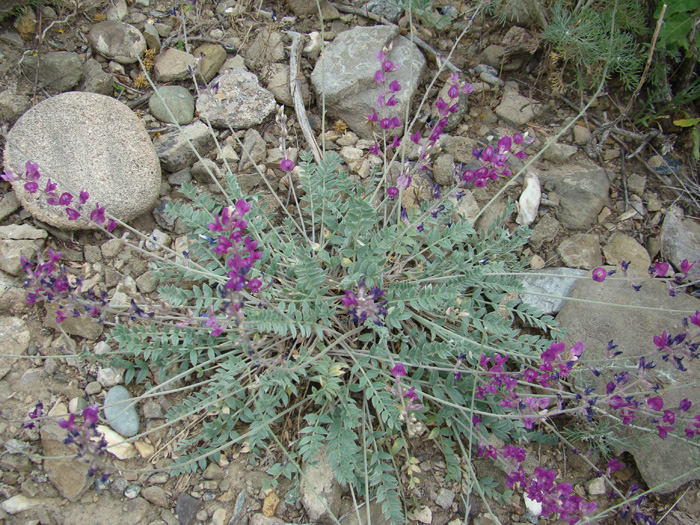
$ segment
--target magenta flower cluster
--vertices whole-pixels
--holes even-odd
[[[32,305],[40,301],[53,302],[59,303],[59,308],[56,312],[56,322],[60,323],[69,317],[77,317],[84,315],[91,317],[100,317],[101,309],[107,305],[108,300],[106,292],[102,292],[99,297],[91,290],[85,292],[81,291],[82,280],[67,273],[64,266],[57,264],[60,259],[61,254],[49,248],[46,260],[39,254],[37,262],[33,263],[22,256],[21,263],[27,277],[24,286],[27,290],[27,304]],[[72,305],[69,311],[64,309],[66,304]]]
[[[495,354],[491,357],[482,354],[480,360],[480,366],[486,370],[487,381],[477,388],[477,398],[484,399],[487,395],[500,398],[499,403],[501,407],[517,412],[523,416],[522,420],[526,428],[532,429],[537,419],[543,417],[551,403],[551,399],[547,397],[521,397],[514,390],[520,380],[524,380],[528,383],[550,388],[561,379],[567,378],[570,371],[583,353],[584,347],[582,343],[578,342],[565,353],[566,347],[563,343],[553,343],[540,355],[542,362],[538,369],[532,368],[526,368],[517,373],[507,372],[505,368],[508,357]]]
[[[375,324],[380,326],[383,324],[382,318],[387,312],[385,307],[387,300],[380,301],[385,291],[375,286],[368,290],[364,279],[360,279],[356,291],[345,290],[345,295],[342,299],[343,304],[347,307],[348,311],[353,321],[357,324],[363,324],[367,319],[371,319]]]
[[[400,361],[392,368],[391,373],[394,377],[397,383],[396,388],[392,387],[391,392],[401,400],[407,400],[410,402],[404,406],[404,412],[420,410],[425,405],[418,403],[418,394],[417,396],[415,386],[405,390],[401,384],[401,378],[406,376],[407,374],[405,367]]]
[[[49,178],[42,192],[46,195],[46,203],[53,206],[64,206],[69,220],[76,220],[86,213],[85,206],[90,197],[87,191],[81,190],[77,201],[77,205],[74,204],[74,196],[68,192],[63,192],[60,196],[56,194],[57,184]],[[37,164],[27,160],[24,175],[19,175],[15,174],[7,167],[0,176],[4,180],[10,182],[20,180],[25,180],[24,189],[31,194],[36,194],[39,190],[39,181],[41,175]],[[106,219],[105,212],[105,208],[101,206],[97,203],[89,215],[91,221],[101,226],[104,226],[107,231],[112,231],[116,226],[116,222],[112,219]],[[72,203],[75,207],[70,207]]]
[[[502,137],[498,142],[495,149],[490,145],[484,148],[475,148],[472,152],[477,161],[479,161],[483,166],[475,170],[466,169],[462,171],[460,175],[462,180],[467,183],[470,183],[477,187],[485,187],[489,180],[494,181],[501,177],[506,177],[511,175],[512,173],[508,164],[508,158],[511,154],[521,159],[527,158],[527,154],[524,152],[524,148],[535,139],[528,139],[519,133],[515,133],[512,137],[508,136]],[[520,146],[523,148],[517,152],[513,151],[513,146]]]
[[[470,83],[460,84],[458,75],[454,72],[450,77],[451,84],[448,93],[449,102],[440,97],[436,103],[436,107],[440,118],[433,125],[428,136],[427,144],[422,143],[421,138],[420,131],[416,131],[410,135],[410,140],[422,148],[421,155],[422,160],[426,158],[429,152],[436,144],[448,123],[449,115],[457,112],[459,108],[459,104],[458,100],[460,93],[468,94],[474,91]]]
[[[526,450],[510,445],[505,445],[502,450],[498,450],[492,445],[479,444],[477,448],[477,457],[489,457],[504,464],[508,473],[506,477],[506,483],[509,488],[522,488],[529,499],[539,502],[542,506],[542,517],[546,518],[556,514],[567,523],[574,524],[580,521],[584,516],[592,514],[598,506],[595,502],[587,502],[579,496],[573,493],[573,486],[568,483],[555,483],[557,473],[541,467],[535,467],[533,475],[527,476],[521,464],[526,460]]]
[[[108,444],[105,440],[103,435],[97,430],[97,425],[99,410],[98,405],[93,405],[83,410],[82,414],[84,421],[82,425],[75,424],[76,417],[75,413],[70,414],[68,419],[59,419],[58,424],[60,427],[67,430],[67,437],[63,443],[68,445],[73,444],[77,445],[77,454],[79,458],[85,458],[89,463],[88,475],[92,476],[97,472],[100,462],[100,457],[104,455]],[[105,479],[110,475],[106,472],[102,478]]]
[[[662,278],[666,277],[671,268],[670,263],[658,261],[652,266],[648,268],[649,274],[652,278],[658,277]],[[676,283],[688,278],[688,274],[697,261],[689,262],[687,258],[681,262],[680,269],[680,273],[675,275],[673,279]],[[595,282],[603,282],[608,277],[616,273],[616,269],[607,271],[601,267],[593,269],[591,277]],[[630,262],[621,261],[621,267],[623,276],[628,278],[630,282],[634,289],[638,291],[641,289],[641,285],[636,285],[634,281],[629,279],[627,272]],[[670,296],[674,296],[678,290],[673,288],[671,281],[668,282]]]
[[[256,278],[249,279],[248,275],[254,264],[262,255],[261,251],[257,250],[258,243],[249,236],[243,237],[248,224],[243,218],[250,209],[250,204],[241,199],[232,206],[224,208],[220,215],[214,216],[214,222],[207,225],[212,232],[221,232],[213,252],[225,257],[229,269],[227,273],[229,280],[225,285],[226,289],[238,292],[246,288],[252,293],[256,293],[261,288],[262,282]]]
[[[687,398],[680,401],[678,407],[674,409],[668,407],[660,395],[647,395],[645,401],[640,400],[631,390],[639,384],[646,389],[657,392],[659,388],[658,384],[652,384],[645,378],[647,371],[656,367],[655,363],[642,355],[638,365],[638,379],[631,382],[628,371],[617,374],[606,384],[606,393],[609,397],[608,406],[619,414],[624,424],[629,425],[641,413],[651,420],[661,438],[666,438],[670,432],[675,431],[678,424],[683,426],[686,437],[693,438],[700,435],[700,414],[693,417],[687,414],[693,403]],[[688,371],[683,362],[684,358],[697,359],[699,355],[698,350],[700,343],[694,342],[687,332],[671,336],[665,331],[660,335],[653,338],[654,352],[660,354],[662,361],[672,362],[679,371]],[[700,327],[700,310],[682,321],[687,328],[690,324]],[[612,341],[609,346],[613,348]]]
[[[207,318],[204,325],[213,329],[211,333],[212,337],[216,337],[222,333],[229,320],[235,317],[239,326],[243,318],[243,301],[239,293],[246,289],[252,293],[256,293],[262,288],[262,281],[257,278],[250,278],[254,263],[262,257],[262,253],[258,248],[258,243],[249,236],[244,236],[248,223],[243,219],[251,207],[245,200],[239,199],[234,206],[225,207],[220,214],[214,216],[214,222],[208,224],[209,231],[220,232],[216,240],[211,239],[211,243],[215,245],[213,249],[214,253],[224,258],[229,280],[222,288],[221,295],[230,299],[237,299],[224,302],[223,309],[226,319],[222,323],[214,311],[213,307],[203,316]]]
[[[398,66],[386,57],[391,50],[391,45],[378,52],[376,56],[380,64],[379,69],[375,72],[374,77],[375,82],[380,86],[380,92],[377,98],[376,106],[384,113],[383,108],[396,106],[398,102],[395,94],[401,90],[401,86],[396,79],[387,84],[386,74],[397,71]],[[400,128],[403,124],[401,120],[395,114],[392,118],[385,115],[379,115],[374,108],[371,113],[366,116],[370,123],[378,124],[380,129],[386,132]],[[393,137],[392,147],[396,148],[400,143],[398,134]],[[372,153],[379,154],[379,144],[375,142],[375,144],[370,150]]]

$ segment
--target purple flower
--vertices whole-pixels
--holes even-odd
[[[622,463],[615,458],[612,458],[608,463],[606,469],[607,475],[608,475],[612,472],[614,472],[622,469],[624,466]]]
[[[392,186],[392,187],[387,188],[387,194],[389,198],[394,199],[398,196],[400,190],[396,187]]]
[[[251,293],[257,293],[260,289],[262,285],[262,281],[256,278],[255,278],[248,281],[248,289],[249,289]]]
[[[381,129],[386,130],[392,129],[391,128],[391,119],[387,118],[385,118],[380,120],[379,124]]]
[[[492,459],[496,459],[498,454],[496,448],[492,445],[477,445],[477,457],[491,457]]]
[[[512,457],[516,462],[521,463],[526,460],[526,450],[510,445],[505,445],[503,449],[503,456],[507,458],[508,457]]]
[[[89,198],[90,197],[88,192],[84,190],[81,190],[79,198],[79,202],[81,206],[82,205],[86,203]]]
[[[369,148],[369,152],[375,155],[380,155],[379,144],[375,141],[374,145],[370,147]]]
[[[294,169],[294,162],[289,159],[286,158],[282,159],[279,166],[282,171],[289,172]]]
[[[387,311],[385,307],[387,300],[379,301],[385,291],[375,286],[368,290],[366,286],[363,277],[358,284],[357,291],[345,290],[345,296],[341,299],[344,305],[348,308],[348,312],[351,316],[352,321],[359,325],[364,323],[367,319],[371,319],[376,325],[382,326],[381,316],[386,315]]]
[[[650,267],[650,274],[654,277],[664,277],[669,270],[669,264],[664,262],[656,262],[652,269]]]
[[[675,423],[675,414],[673,411],[669,410],[664,410],[663,422],[672,425]]]
[[[448,96],[453,99],[457,98],[459,95],[459,89],[458,85],[453,85],[449,88],[448,92]]]
[[[411,176],[403,174],[404,175],[399,176],[397,180],[397,186],[400,188],[404,189],[408,188],[411,184],[412,180]]]
[[[374,79],[377,84],[383,84],[385,81],[385,75],[383,71],[381,70],[377,70],[374,75]]]
[[[397,70],[399,68],[390,60],[384,60],[381,65],[383,71],[388,72],[392,72]]]
[[[31,194],[37,193],[38,189],[38,183],[34,182],[26,182],[24,186],[25,190]]]
[[[58,201],[58,205],[66,206],[70,205],[71,202],[73,197],[72,194],[68,193],[69,192],[65,192],[63,193],[62,193]]]
[[[660,397],[653,397],[655,398],[650,398],[646,401],[652,409],[656,411],[661,411],[664,405],[663,399]]]
[[[391,371],[391,374],[396,378],[403,377],[407,375],[407,373],[404,367],[403,363],[400,362],[395,365]]]
[[[401,86],[397,80],[393,80],[389,85],[389,92],[391,93],[395,93],[400,91],[401,90]]]
[[[377,97],[377,101],[376,104],[378,108],[384,107],[385,103],[385,94],[383,89]]]
[[[39,180],[40,176],[38,169],[38,164],[34,163],[31,163],[31,161],[27,161],[25,167],[26,173],[25,178],[29,181],[35,181]]]
[[[401,144],[401,140],[398,135],[395,135],[392,140],[391,148],[398,149]]]
[[[69,430],[74,428],[74,423],[76,415],[72,412],[67,420],[62,418],[58,420],[57,424],[58,422],[59,427],[66,429],[70,429]]]
[[[501,154],[508,152],[511,149],[512,145],[512,141],[510,137],[508,136],[504,136],[498,141],[497,148],[496,148],[498,153]]]
[[[106,219],[105,218],[105,211],[104,207],[100,207],[98,202],[95,206],[95,210],[92,211],[90,215],[90,220],[100,225],[104,223]]]
[[[375,109],[372,109],[372,113],[367,115],[367,117],[368,121],[375,122],[379,121],[378,120],[378,116],[377,113]]]
[[[83,417],[88,425],[96,423],[98,420],[98,416],[99,410],[98,405],[95,404],[90,407],[85,408],[82,413]]]
[[[5,168],[3,173],[1,175],[0,173],[0,178],[8,182],[13,182],[11,181],[17,180],[14,174],[9,168]]]
[[[669,426],[667,426],[657,425],[658,432],[660,437],[664,439],[667,438],[668,432],[673,430],[673,427]]]
[[[67,317],[65,313],[61,310],[57,310],[56,313],[56,323],[62,323]]]
[[[419,144],[420,142],[421,135],[419,130],[410,135],[410,140],[416,144]]]
[[[693,262],[689,264],[689,261],[686,259],[684,259],[681,264],[681,270],[683,274],[687,277],[688,273],[692,268],[695,265],[696,261]]]
[[[513,142],[518,145],[523,143],[524,142],[524,138],[523,135],[517,132],[513,135]]]
[[[66,208],[66,212],[69,220],[76,220],[80,217],[80,213],[77,211],[71,208]]]
[[[53,193],[57,187],[57,184],[52,182],[50,178],[49,178],[45,187],[44,192],[49,194],[53,194]]]
[[[117,224],[115,220],[110,218],[111,219],[108,219],[106,227],[106,230],[110,232],[114,230],[116,228]]]
[[[437,103],[436,101],[436,106],[440,115],[443,115],[447,113],[448,107],[447,103],[446,102],[442,97],[439,97]]]
[[[44,415],[43,408],[43,403],[39,400],[35,406],[34,410],[30,411],[28,414],[29,419],[32,420],[38,419]],[[23,428],[31,429],[36,427],[33,421],[23,423]]]
[[[679,407],[679,412],[684,412],[690,409],[692,404],[692,403],[689,399],[685,398],[680,402]]]
[[[668,342],[669,338],[666,331],[663,331],[662,335],[660,336],[654,336],[653,339],[654,344],[661,349],[666,349],[668,346]]]
[[[597,282],[603,282],[607,276],[607,272],[604,268],[600,267],[598,267],[592,271],[592,279]]]

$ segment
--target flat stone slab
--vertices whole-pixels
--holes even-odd
[[[567,331],[564,341],[569,346],[580,340],[586,347],[581,359],[594,362],[602,373],[598,378],[584,366],[570,376],[578,391],[590,386],[596,389],[591,395],[605,397],[607,382],[612,380],[613,373],[620,373],[620,366],[614,371],[604,364],[610,361],[607,350],[609,341],[613,341],[623,353],[617,359],[627,357],[631,384],[636,374],[639,357],[645,355],[647,363],[652,360],[656,367],[648,371],[645,380],[660,385],[659,396],[663,397],[664,407],[676,411],[675,433],[684,436],[684,428],[689,426],[687,421],[680,421],[677,410],[682,399],[687,398],[694,402],[687,416],[692,417],[698,413],[697,401],[700,397],[700,388],[696,379],[700,376],[700,360],[683,359],[684,372],[675,367],[672,359],[665,361],[655,351],[654,336],[659,336],[665,331],[672,336],[688,332],[696,335],[698,327],[684,328],[682,319],[700,309],[700,300],[683,294],[670,298],[666,283],[658,281],[637,281],[643,286],[637,293],[626,280],[607,279],[602,284],[586,278],[578,282],[571,294],[572,298],[595,301],[596,304],[571,300],[561,310],[557,319]],[[649,433],[633,428],[619,425],[615,432],[630,444],[619,452],[626,450],[633,455],[640,472],[650,489],[667,482],[656,491],[663,494],[672,492],[688,481],[700,479],[700,471],[683,476],[699,463],[700,455],[696,437],[693,444],[669,435],[666,439],[659,438],[655,426],[640,414],[631,422],[652,429]],[[610,410],[605,402],[599,399],[596,405],[619,417],[619,410]],[[646,308],[656,306],[659,310],[635,309],[627,306]],[[642,404],[646,405],[644,396],[636,396]]]
[[[525,293],[521,294],[521,300],[530,306],[536,308],[545,314],[553,314],[559,312],[566,303],[566,299],[578,282],[580,278],[589,272],[583,270],[559,267],[533,271],[527,276],[519,276],[518,280],[522,283],[525,289]]]
[[[14,181],[12,185],[21,204],[36,218],[59,228],[71,230],[96,228],[87,218],[98,202],[113,216],[125,222],[151,209],[158,197],[161,180],[160,163],[154,147],[141,121],[126,105],[110,97],[93,93],[68,92],[45,100],[27,111],[9,132],[4,154],[4,165],[17,173],[24,174],[26,161],[37,163],[41,174],[38,193],[30,194],[25,190],[23,181]],[[82,213],[83,217],[73,221],[69,220],[64,206],[52,206],[46,203],[46,196],[42,191],[49,178],[58,185],[56,195],[69,191],[74,197],[71,207]],[[81,190],[86,190],[91,197],[80,211],[78,199]]]

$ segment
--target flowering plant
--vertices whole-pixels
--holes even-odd
[[[662,437],[682,427],[689,440],[699,434],[700,422],[690,414],[691,399],[672,409],[621,374],[610,380],[606,393],[572,390],[567,379],[584,368],[584,345],[557,343],[556,322],[508,295],[523,289],[514,276],[526,268],[518,253],[527,241],[527,228],[477,230],[459,215],[459,205],[471,190],[510,176],[509,155],[525,158],[529,138],[516,132],[473,151],[479,169],[456,167],[453,186],[432,186],[431,198],[408,206],[402,196],[426,177],[448,118],[471,87],[451,75],[448,99],[436,102],[439,116],[421,139],[420,129],[398,133],[406,124],[390,111],[402,86],[390,76],[395,70],[387,48],[379,51],[375,82],[382,87],[375,109],[367,117],[376,137],[368,151],[380,158],[380,168],[358,181],[342,169],[341,158],[330,152],[317,163],[306,153],[297,167],[291,157],[284,111],[277,113],[282,157],[279,168],[292,182],[295,199],[290,207],[273,191],[274,208],[262,195],[244,195],[233,172],[223,174],[223,197],[216,198],[192,183],[180,189],[187,202],[171,203],[166,212],[189,227],[188,248],[157,259],[158,302],[132,297],[127,311],[110,310],[107,295],[86,290],[58,264],[59,254],[52,251],[35,263],[24,261],[29,301],[59,301],[58,324],[73,316],[92,316],[106,323],[105,312],[118,316],[108,338],[119,344],[120,354],[102,358],[127,369],[128,381],[156,383],[144,395],[166,392],[175,381],[185,381],[185,397],[167,412],[169,423],[175,426],[203,414],[201,429],[180,441],[174,472],[191,472],[221,458],[236,443],[259,455],[274,446],[283,457],[268,472],[297,480],[298,464],[316,462],[323,450],[336,479],[366,501],[376,498],[389,522],[406,523],[408,493],[417,486],[415,449],[419,439],[430,440],[444,456],[447,481],[474,486],[479,493],[508,501],[516,489],[539,504],[542,516],[556,515],[574,524],[597,510],[551,469],[524,467],[528,452],[515,444],[551,440],[541,429],[556,414],[572,414],[591,422],[602,405],[628,422],[644,414]],[[692,337],[663,334],[654,343],[665,356],[697,356]],[[491,459],[505,471],[505,486],[495,492],[493,481],[477,477],[470,454]],[[72,194],[56,195],[50,179],[44,190],[51,205],[64,206],[70,219],[86,213],[87,194],[81,193],[75,208]],[[88,446],[83,438],[93,431],[98,412],[93,407],[84,412],[85,424],[77,428],[72,417],[62,423],[76,444]],[[89,218],[109,234],[118,224],[97,204]],[[28,163],[23,178],[27,191],[40,192],[40,167]],[[293,413],[300,425],[284,443],[279,430]],[[418,149],[417,162],[407,162],[402,153],[411,142]],[[596,268],[592,279],[602,283],[610,272]],[[401,160],[395,173],[390,154]],[[609,461],[607,476],[620,465]],[[7,171],[3,178],[13,180],[20,176]],[[523,330],[518,321],[540,331]],[[261,171],[269,189],[275,187]],[[689,322],[698,325],[699,312]]]

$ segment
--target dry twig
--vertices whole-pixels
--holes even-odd
[[[301,84],[299,80],[301,74],[300,69],[300,62],[299,58],[302,39],[300,33],[293,31],[288,32],[292,40],[290,52],[290,77],[289,82],[290,88],[294,101],[294,106],[298,121],[306,141],[311,149],[316,163],[320,164],[322,157],[321,151],[310,125],[307,117],[302,95]]]

